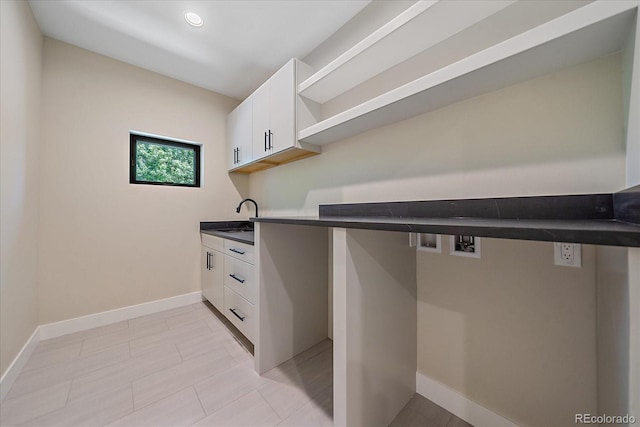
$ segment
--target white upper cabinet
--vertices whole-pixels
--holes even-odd
[[[278,153],[296,144],[296,130],[295,121],[290,119],[295,116],[296,105],[295,62],[293,59],[271,77],[270,82],[270,91],[269,100],[270,122],[269,126],[270,136],[270,149],[272,153]]]
[[[297,141],[296,113],[298,98],[296,93],[297,87],[297,68],[300,62],[293,58],[279,70],[228,116],[228,147],[229,171],[249,173],[282,164],[320,153],[321,148]]]
[[[270,103],[270,79],[254,92],[251,96],[253,99],[253,150],[256,158],[266,157],[270,153],[269,149],[270,115],[269,107]]]
[[[228,169],[231,170],[241,167],[251,162],[254,158],[253,154],[252,133],[252,115],[253,117],[252,105],[253,97],[249,97],[228,115],[227,122],[227,145]]]

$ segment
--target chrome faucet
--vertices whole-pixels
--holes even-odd
[[[236,212],[239,213],[240,213],[242,205],[246,202],[252,202],[255,206],[255,216],[257,219],[258,215],[258,205],[255,200],[254,200],[250,198],[245,198],[247,199],[242,200],[238,206],[237,205]]]

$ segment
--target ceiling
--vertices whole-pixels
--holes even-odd
[[[303,58],[366,6],[370,0],[188,0],[181,1],[163,0],[119,0],[28,0],[39,26],[44,35],[186,82],[242,100],[292,57]],[[202,28],[190,27],[183,16],[186,11],[196,12],[205,20]]]

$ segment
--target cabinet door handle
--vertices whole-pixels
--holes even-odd
[[[238,277],[234,274],[229,274],[230,278],[231,277],[237,281],[241,283],[244,283],[245,281],[245,279],[242,279]]]
[[[239,319],[241,320],[239,321],[244,321],[246,317],[247,316],[242,316],[236,312],[237,309],[232,308],[228,309]]]
[[[246,254],[245,253],[245,251],[240,250],[233,248],[228,249],[232,252],[242,255]]]
[[[267,141],[267,132],[264,132],[264,150],[266,151],[268,150]]]
[[[233,161],[234,165],[237,164],[237,148],[234,148],[234,157]]]
[[[270,150],[273,149],[272,138],[273,134],[270,129],[268,132],[268,147]]]
[[[209,270],[210,270],[210,254],[211,253],[207,252],[206,265],[206,269]]]
[[[237,148],[236,149],[237,163],[240,163],[240,147],[239,147]]]

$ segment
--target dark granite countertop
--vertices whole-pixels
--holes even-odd
[[[200,232],[206,234],[251,245],[254,245],[254,239],[253,224],[248,221],[215,221],[211,222],[200,222]]]
[[[481,237],[580,243],[632,247],[640,247],[640,186],[618,193],[604,194],[500,198],[403,202],[322,205],[319,210],[321,215],[312,217],[250,218],[255,222],[366,229],[441,234],[463,234]]]

